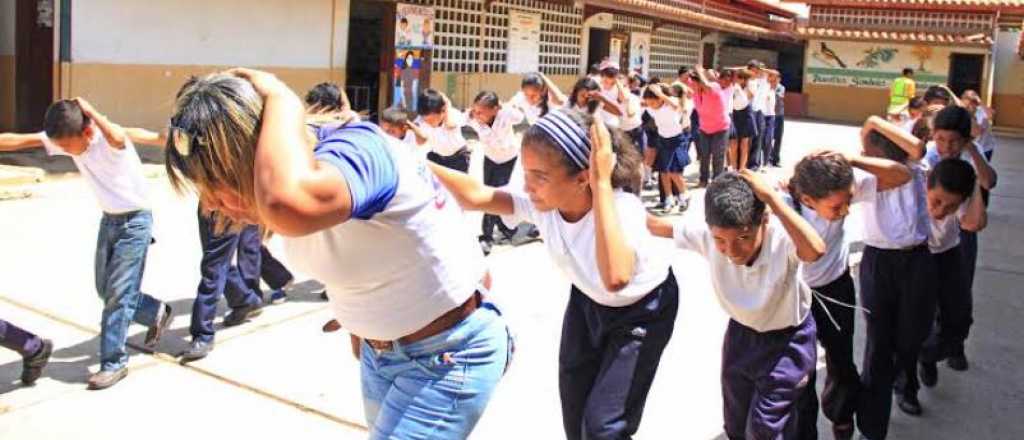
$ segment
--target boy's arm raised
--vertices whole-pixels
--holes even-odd
[[[42,140],[40,135],[35,133],[30,134],[8,133],[0,133],[0,152],[7,151],[15,151],[43,145]]]
[[[127,137],[123,128],[119,125],[110,121],[106,116],[98,112],[88,101],[81,97],[74,98],[81,108],[84,114],[90,118],[100,130],[111,147],[118,149],[124,148]]]
[[[877,116],[871,116],[866,120],[862,130],[862,141],[864,141],[868,133],[873,130],[877,131],[905,151],[912,160],[921,160],[925,154],[925,140],[920,139],[900,127]]]
[[[756,197],[768,205],[780,220],[783,226],[795,245],[797,257],[802,261],[810,263],[818,260],[826,252],[826,245],[811,225],[804,220],[790,205],[783,200],[779,193],[774,190],[756,174],[748,170],[741,170],[740,175],[751,187]]]

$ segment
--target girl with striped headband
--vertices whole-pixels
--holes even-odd
[[[552,259],[572,283],[568,306],[564,316],[559,364],[559,383],[565,432],[569,440],[585,438],[631,438],[638,428],[645,401],[663,351],[672,334],[678,305],[678,288],[667,259],[655,254],[652,237],[646,228],[646,212],[637,194],[641,178],[639,154],[619,131],[612,132],[583,112],[559,109],[544,115],[524,135],[521,155],[525,176],[525,195],[488,187],[465,174],[434,166],[434,172],[466,209],[482,211],[536,224]]]

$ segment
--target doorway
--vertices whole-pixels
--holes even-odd
[[[984,55],[976,54],[966,54],[954,53],[951,57],[949,76],[950,88],[958,97],[966,90],[973,90],[981,94],[981,89],[984,64]]]
[[[54,0],[17,0],[16,6],[15,47],[15,130],[22,132],[35,132],[41,130],[45,111],[53,100],[55,19]]]
[[[354,109],[359,112],[367,112],[371,120],[376,121],[381,108],[381,82],[387,80],[389,58],[383,48],[387,41],[393,41],[394,25],[394,5],[380,2],[357,0],[351,2],[350,12],[348,48],[347,54],[345,88]]]
[[[589,39],[587,63],[587,69],[596,64],[600,64],[603,60],[609,56],[611,43],[611,30],[591,28],[589,31]]]
[[[715,64],[716,52],[716,45],[713,43],[703,43],[702,60],[702,66],[709,69],[716,68]]]

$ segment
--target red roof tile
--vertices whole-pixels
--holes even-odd
[[[942,10],[946,9],[965,10],[1024,10],[1024,0],[799,0],[802,2],[814,6],[844,6],[874,8],[894,7],[916,9],[933,9]]]
[[[825,38],[847,40],[878,41],[891,42],[916,43],[939,45],[946,45],[990,47],[993,43],[991,36],[983,34],[966,35],[960,34],[931,33],[921,32],[907,32],[864,30],[855,30],[823,28],[798,27],[797,34],[806,38]]]
[[[640,13],[663,20],[681,23],[692,26],[729,32],[757,37],[784,39],[793,39],[792,35],[763,27],[717,17],[681,8],[667,5],[648,0],[588,0],[587,4],[628,12]]]

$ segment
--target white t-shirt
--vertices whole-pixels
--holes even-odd
[[[800,214],[815,230],[826,244],[826,253],[818,260],[812,263],[806,263],[803,269],[804,279],[811,288],[818,288],[824,286],[838,279],[848,268],[849,244],[846,239],[844,231],[845,218],[840,220],[830,221],[820,217],[814,209],[801,203]],[[863,202],[876,193],[877,181],[875,175],[854,168],[853,195],[851,203]],[[787,195],[788,202],[793,206],[793,200]]]
[[[618,128],[620,123],[620,117],[613,114],[605,109],[605,104],[603,101],[598,108],[596,116],[602,120],[610,128]],[[600,90],[601,95],[610,102],[614,104],[623,114],[625,113],[622,108],[622,103],[618,103],[619,98],[617,89],[615,87],[606,90],[602,88]]]
[[[774,93],[764,93],[765,99],[765,106],[763,112],[765,116],[776,116],[775,108],[776,107],[775,102],[776,98]]]
[[[669,260],[655,251],[656,247],[646,225],[646,211],[640,199],[631,193],[616,190],[614,195],[615,207],[627,243],[634,251],[636,256],[633,277],[627,286],[618,292],[611,292],[605,289],[598,266],[595,245],[596,236],[593,211],[589,212],[581,219],[573,224],[565,221],[557,209],[538,211],[528,197],[520,192],[510,191],[515,205],[513,216],[503,216],[504,224],[511,225],[526,221],[535,224],[553,261],[577,288],[597,303],[611,307],[622,307],[630,305],[641,299],[663,282],[668,276]]]
[[[930,251],[934,254],[943,253],[960,244],[960,221],[966,214],[966,210],[973,196],[973,192],[961,205],[956,213],[950,215],[940,220],[935,220],[929,216],[930,232],[928,242]],[[926,154],[922,161],[923,165],[929,170],[933,169],[942,159],[934,142],[929,142],[926,147]],[[977,167],[971,155],[966,151],[961,151],[960,159],[970,164],[977,174]]]
[[[622,107],[623,114],[620,118],[620,130],[627,131],[633,130],[641,126],[643,123],[642,117],[643,111],[641,98],[629,92],[626,97],[626,103]],[[629,118],[628,113],[629,109],[633,111],[633,116]]]
[[[431,151],[441,156],[450,156],[455,154],[466,147],[467,143],[462,134],[461,127],[465,126],[467,122],[467,118],[464,113],[456,109],[452,108],[447,111],[452,112],[452,118],[456,126],[451,128],[447,127],[445,121],[438,127],[432,126],[423,121],[422,117],[418,117],[415,122],[428,138],[427,142],[425,146]]]
[[[86,150],[79,155],[70,155],[52,141],[44,132],[40,132],[39,136],[46,151],[50,156],[59,155],[70,157],[92,189],[102,210],[110,214],[121,214],[149,208],[147,184],[142,169],[141,160],[130,139],[125,139],[124,149],[117,149],[111,146],[103,134],[97,129]]]
[[[925,243],[929,235],[930,217],[927,212],[926,197],[926,178],[924,166],[918,163],[908,163],[913,177],[910,181],[899,187],[879,192],[874,188],[874,194],[865,196],[867,200],[863,204],[863,212],[865,221],[864,240],[865,244],[881,249],[904,249]]]
[[[512,105],[520,109],[524,115],[528,124],[532,125],[540,118],[542,109],[540,105],[534,105],[529,103],[524,94],[520,91],[515,94],[509,102]],[[549,94],[548,103],[548,107],[549,111],[557,108]]]
[[[733,84],[732,91],[732,100],[733,110],[735,111],[744,109],[751,105],[750,99],[745,91],[737,84]]]
[[[975,118],[977,123],[981,130],[981,135],[975,140],[982,153],[993,151],[996,145],[996,140],[991,131],[991,121],[984,109],[979,107],[975,113]]]
[[[524,121],[524,115],[517,109],[511,106],[503,106],[496,115],[492,124],[488,125],[481,123],[475,119],[469,119],[468,125],[476,131],[483,146],[485,156],[493,162],[498,164],[507,162],[519,156],[520,144],[514,133],[514,126]]]
[[[919,119],[920,118],[908,118],[898,124],[901,129],[908,133],[912,133],[914,127]]]
[[[751,101],[752,110],[755,111],[765,112],[769,93],[769,87],[766,78],[751,78],[748,82],[748,89],[750,89],[753,94],[753,98]]]
[[[679,248],[693,251],[707,258],[710,270],[712,285],[721,306],[732,319],[759,332],[765,332],[783,329],[801,324],[809,316],[811,305],[811,290],[803,279],[801,262],[797,256],[795,245],[779,221],[772,216],[767,226],[760,253],[750,266],[735,264],[717,249],[710,229],[703,220],[690,220],[678,223],[673,228],[674,241]]]
[[[682,133],[683,129],[682,122],[682,112],[678,111],[667,103],[663,103],[661,107],[656,109],[649,107],[644,109],[654,120],[657,130],[659,136],[663,138],[671,138],[677,136]]]

